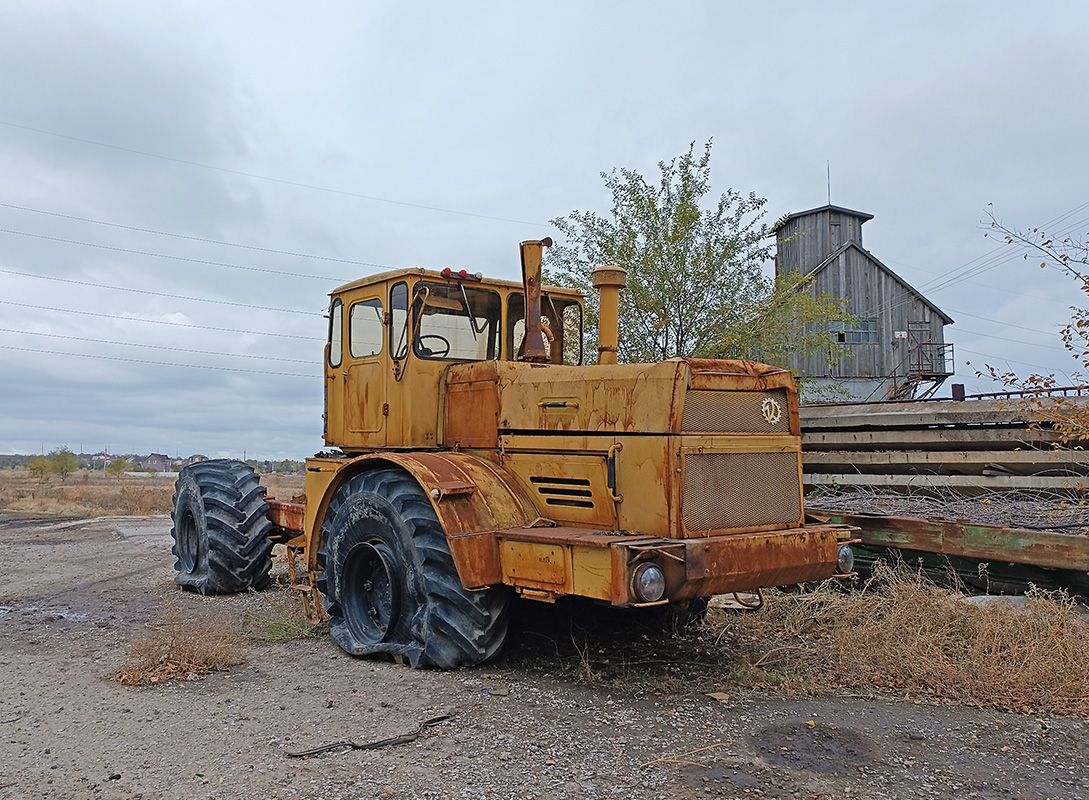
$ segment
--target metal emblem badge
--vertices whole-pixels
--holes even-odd
[[[769,397],[764,399],[761,408],[762,416],[769,425],[775,425],[781,421],[783,412],[779,402]]]

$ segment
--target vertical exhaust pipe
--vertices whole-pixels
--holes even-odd
[[[543,248],[552,246],[551,237],[536,241],[525,241],[520,244],[520,249],[525,301],[525,332],[521,359],[528,362],[547,363],[549,358],[545,345],[542,331],[541,320],[542,278],[541,280]]]
[[[619,293],[626,285],[626,270],[617,266],[603,266],[594,270],[591,276],[592,284],[599,292],[599,335],[598,364],[618,364]]]

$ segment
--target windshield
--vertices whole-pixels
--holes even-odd
[[[494,291],[465,286],[459,283],[440,283],[421,281],[416,286],[412,303],[413,331],[413,350],[418,357],[426,359],[461,360],[486,360],[499,358],[499,331],[501,304],[499,294]]]

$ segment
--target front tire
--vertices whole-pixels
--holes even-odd
[[[265,490],[251,467],[242,462],[230,460],[209,460],[186,466],[181,472],[175,486],[172,536],[174,541],[172,552],[177,558],[175,583],[204,595],[237,593],[245,590],[266,588],[270,581],[272,543],[268,537],[274,525],[266,518]]]
[[[426,494],[409,474],[399,469],[383,468],[355,476],[338,490],[328,509],[322,529],[322,545],[318,553],[318,588],[325,594],[330,633],[341,648],[352,655],[385,654],[406,659],[413,668],[431,667],[450,669],[483,663],[498,653],[506,636],[509,592],[504,586],[469,592],[461,584],[443,530]]]

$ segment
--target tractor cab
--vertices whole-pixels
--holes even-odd
[[[332,292],[325,362],[325,442],[349,452],[388,448],[428,448],[438,446],[443,381],[451,364],[482,361],[535,361],[539,363],[576,366],[583,362],[583,299],[578,290],[539,286],[539,327],[544,355],[526,359],[526,290],[524,284],[481,277],[464,271],[409,269],[384,273],[347,284]]]

